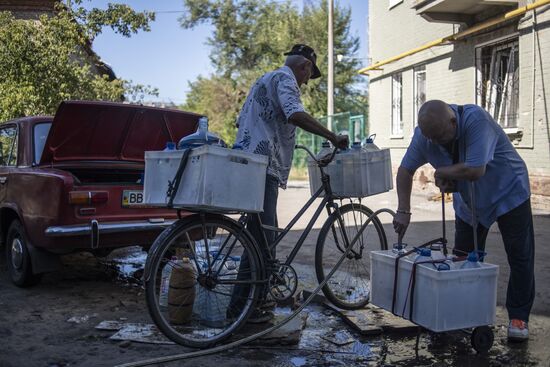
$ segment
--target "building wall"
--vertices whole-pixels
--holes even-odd
[[[37,19],[41,15],[47,13],[53,13],[56,1],[58,0],[0,0],[0,11],[9,11],[13,13],[16,18],[25,19]]]
[[[533,50],[533,12],[529,12],[522,18],[502,25],[497,28],[457,43],[435,47],[397,61],[382,66],[383,70],[369,73],[369,130],[377,135],[376,142],[379,146],[392,148],[392,160],[395,172],[411,139],[414,130],[413,71],[416,66],[425,65],[426,75],[426,100],[438,99],[457,104],[476,103],[476,47],[511,36],[519,37],[519,127],[523,133],[522,139],[513,141],[520,154],[526,162],[530,173],[533,193],[547,198],[534,198],[550,209],[550,79],[550,52],[550,6],[536,11],[535,53]],[[392,9],[388,9],[388,1],[369,1],[369,21],[370,53],[373,63],[396,55],[458,31],[458,26],[428,22],[411,10],[413,0],[406,0]],[[392,87],[392,74],[402,72],[403,137],[391,137]],[[431,167],[425,166],[416,174],[425,183],[433,178]],[[533,69],[536,73],[533,86]]]
[[[414,1],[412,0],[406,0],[390,9],[388,0],[376,0],[374,1],[369,1],[369,36],[370,56],[374,62],[387,58],[416,47],[420,45],[431,41],[435,38],[447,35],[453,33],[453,28],[458,28],[450,24],[429,23],[419,16],[416,16],[415,12],[411,7]]]
[[[519,41],[520,53],[520,121],[524,130],[524,135],[521,141],[516,145],[520,154],[528,164],[531,180],[532,192],[537,194],[550,195],[550,61],[550,5],[523,18],[518,25],[520,37]],[[533,19],[537,21],[533,32]],[[535,198],[537,202],[541,198]]]

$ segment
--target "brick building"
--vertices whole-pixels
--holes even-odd
[[[370,54],[373,64],[361,71],[369,76],[369,124],[371,133],[377,133],[377,145],[391,148],[393,166],[397,168],[413,134],[419,107],[425,100],[438,99],[457,104],[477,103],[487,109],[505,130],[520,154],[526,162],[530,173],[534,207],[550,208],[550,1],[546,0],[370,0],[369,5],[369,40]],[[417,174],[417,184],[424,185],[433,179],[432,169],[424,165]]]

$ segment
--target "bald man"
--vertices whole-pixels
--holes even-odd
[[[393,224],[400,240],[404,236],[412,215],[410,201],[414,173],[421,166],[429,162],[435,169],[435,183],[443,192],[453,192],[453,205],[455,212],[455,254],[463,255],[473,250],[473,231],[470,204],[470,180],[475,182],[475,198],[479,249],[483,252],[489,227],[496,221],[502,236],[510,268],[506,305],[509,317],[508,338],[513,341],[523,341],[528,339],[528,321],[535,294],[534,265],[534,237],[528,174],[526,166],[503,130],[485,110],[476,105],[452,106],[440,100],[433,100],[425,103],[419,111],[417,128],[397,173],[398,208]]]

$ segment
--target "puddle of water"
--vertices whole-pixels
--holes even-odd
[[[366,357],[371,357],[373,353],[372,354],[371,347],[367,344],[365,344],[358,341],[355,341],[352,347],[352,352],[356,354],[357,356]]]
[[[330,365],[361,365],[367,361],[375,361],[377,365],[389,364],[402,367],[441,365],[442,360],[447,365],[464,365],[475,367],[491,365],[516,366],[536,366],[548,360],[545,346],[550,334],[542,325],[548,325],[550,321],[541,317],[532,323],[533,337],[528,344],[509,344],[506,340],[506,327],[500,319],[501,328],[495,328],[494,345],[487,355],[479,355],[471,347],[469,335],[461,332],[439,333],[439,334],[423,332],[420,336],[418,350],[415,351],[416,335],[394,334],[386,334],[385,336],[364,338],[352,333],[355,342],[342,346],[338,346],[323,339],[321,336],[336,332],[336,342],[341,339],[338,331],[351,329],[341,321],[340,317],[318,305],[308,305],[305,310],[309,316],[298,347],[304,351],[324,351],[323,353],[313,352],[306,357],[294,357],[289,360],[288,351],[283,354],[275,353],[284,359],[285,366]],[[115,252],[102,261],[106,266],[115,269],[120,279],[133,283],[140,282],[141,274],[147,255],[140,247],[134,247]],[[277,308],[278,313],[289,314],[291,309]],[[274,354],[267,354],[265,358],[272,361]],[[260,353],[255,350],[254,355]]]
[[[117,277],[120,279],[135,282],[141,282],[141,277],[147,256],[147,252],[143,251],[140,247],[130,247],[122,249],[118,251],[116,250],[106,259],[101,262],[108,267],[114,268],[117,273]]]

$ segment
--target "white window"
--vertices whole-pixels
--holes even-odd
[[[391,136],[403,136],[403,122],[402,115],[403,117],[402,100],[402,73],[397,73],[392,76],[392,109],[391,132]]]
[[[414,82],[413,109],[413,129],[417,126],[418,113],[420,108],[426,101],[426,72],[425,65],[414,68],[413,84]]]
[[[485,108],[503,128],[517,128],[519,113],[518,114],[519,103],[519,49],[518,39],[507,42],[478,48],[476,51],[476,60],[478,75],[476,96],[478,104]]]
[[[403,0],[389,0],[389,7],[390,9],[399,4],[403,2]]]

